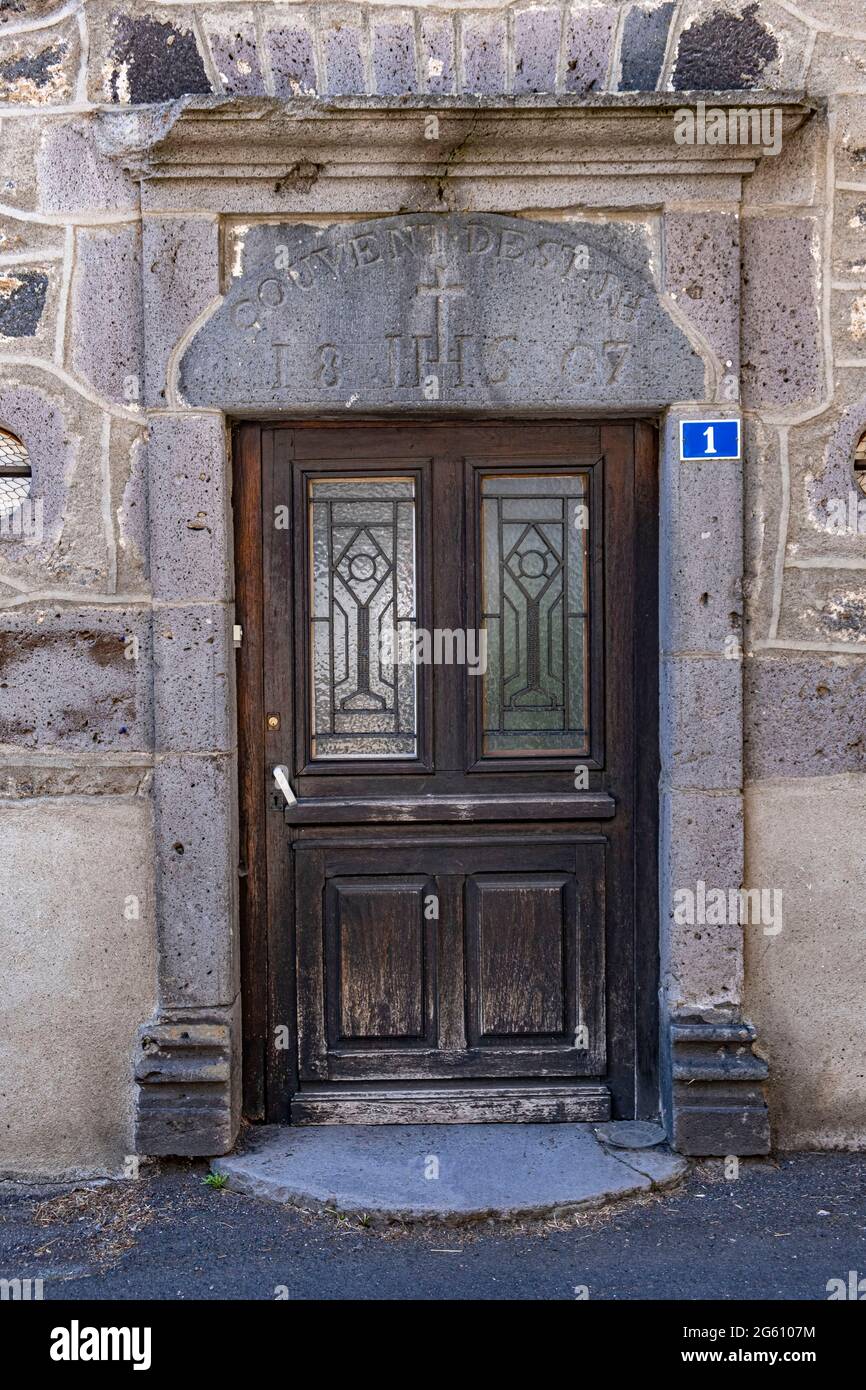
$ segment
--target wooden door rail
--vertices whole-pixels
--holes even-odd
[[[284,811],[286,823],[291,825],[355,822],[451,822],[549,820],[600,820],[613,818],[616,810],[615,799],[605,792],[487,795],[453,797],[441,795],[409,797],[305,797]]]

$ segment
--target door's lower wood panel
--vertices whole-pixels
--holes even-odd
[[[431,882],[423,877],[394,879],[369,877],[330,879],[325,890],[325,955],[333,967],[329,1003],[329,1032],[331,1037],[351,1044],[371,1038],[401,1043],[432,1038],[434,1004],[431,978],[432,933],[424,918],[423,893]]]
[[[356,1124],[539,1123],[597,1122],[610,1120],[611,1112],[610,1093],[605,1086],[586,1085],[563,1087],[528,1086],[519,1088],[490,1086],[455,1090],[426,1088],[374,1089],[352,1088],[331,1085],[326,1087],[303,1089],[292,1098],[291,1123],[299,1125]]]
[[[605,1078],[604,948],[605,842],[601,836],[564,833],[533,842],[504,830],[491,837],[465,834],[455,841],[436,829],[412,845],[388,839],[371,852],[350,842],[296,843],[298,994],[300,1080],[312,1084],[473,1080],[581,1078],[587,1083]]]

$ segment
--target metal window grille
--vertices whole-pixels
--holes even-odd
[[[0,428],[0,514],[8,513],[30,496],[31,480],[31,469],[26,447],[23,442],[10,432]]]
[[[854,464],[855,478],[862,491],[866,492],[866,433],[864,433],[859,442],[855,450],[854,459]]]

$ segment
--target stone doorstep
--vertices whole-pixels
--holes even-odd
[[[629,1149],[606,1147],[587,1123],[564,1124],[268,1126],[255,1130],[243,1152],[212,1160],[211,1169],[228,1177],[230,1190],[319,1213],[325,1211],[368,1217],[376,1222],[440,1220],[450,1222],[496,1219],[538,1218],[590,1208],[673,1184],[687,1171],[687,1161],[663,1148]]]

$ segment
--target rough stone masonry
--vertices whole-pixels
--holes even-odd
[[[226,412],[281,410],[291,374],[253,403],[237,363],[256,317],[242,308],[261,249],[283,235],[298,253],[377,233],[381,218],[478,220],[573,245],[616,246],[632,287],[649,291],[655,334],[677,361],[665,396],[663,362],[567,402],[657,409],[663,418],[662,693],[662,989],[670,1091],[705,1085],[751,1124],[767,1062],[773,1142],[782,1147],[860,1147],[866,1140],[864,821],[866,813],[866,511],[854,459],[866,429],[866,20],[860,0],[583,0],[304,4],[3,0],[0,4],[0,426],[25,445],[43,517],[38,534],[0,533],[0,934],[4,967],[0,1037],[0,1172],[48,1176],[128,1172],[138,1152],[225,1150],[237,1132],[239,1076],[232,568]],[[672,114],[701,95],[796,110],[777,157],[675,145]],[[780,890],[784,929],[676,922],[670,892],[697,884]],[[674,464],[676,410],[698,400],[744,416],[743,465]],[[593,110],[594,163],[537,135],[518,172],[520,111]],[[507,342],[475,364],[477,388],[493,403]],[[450,108],[470,113],[453,140],[425,141],[423,112],[448,125]],[[511,336],[515,304],[490,307],[488,339]],[[630,118],[654,144],[650,172],[637,170]],[[408,151],[407,121],[421,131],[404,164],[387,165],[388,131]],[[357,146],[353,177],[342,177],[338,119]],[[360,172],[365,144],[389,172]],[[407,383],[412,358],[381,362]],[[287,333],[307,331],[277,303]],[[615,341],[639,343],[624,319]],[[521,403],[538,401],[547,373]],[[475,274],[467,241],[460,268]]]

